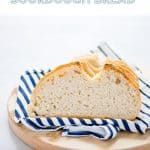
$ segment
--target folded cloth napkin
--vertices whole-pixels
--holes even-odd
[[[139,78],[140,85],[140,89],[142,100],[142,104],[141,109],[138,115],[134,121],[127,120],[123,119],[103,119],[97,118],[89,119],[81,118],[83,119],[76,118],[54,117],[41,117],[35,118],[29,117],[27,110],[27,106],[30,102],[30,93],[31,95],[33,89],[36,85],[41,77],[43,77],[46,71],[42,70],[38,71],[37,70],[27,71],[22,75],[21,75],[19,84],[18,89],[15,108],[15,115],[14,119],[16,123],[21,123],[31,130],[43,132],[46,131],[53,131],[62,130],[62,136],[71,136],[75,137],[88,136],[92,136],[102,140],[107,140],[116,137],[117,133],[120,131],[135,132],[145,134],[146,130],[150,129],[150,83],[144,78],[142,73],[141,72],[137,67],[133,66],[133,68],[137,74]],[[118,55],[114,54],[116,53],[110,49],[107,44],[103,43],[98,47],[99,49],[98,54],[102,55],[102,53],[104,57],[111,57],[117,59],[121,59]]]

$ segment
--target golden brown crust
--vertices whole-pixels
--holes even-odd
[[[55,68],[51,71],[47,73],[44,77],[40,79],[39,84],[36,85],[37,88],[41,86],[42,83],[55,73],[56,73],[61,70],[62,70],[67,67],[76,66],[78,66],[82,71],[87,73],[90,77],[92,77],[97,73],[99,72],[99,67],[100,65],[98,61],[98,57],[94,54],[90,54],[92,55],[83,56],[85,57],[80,57],[77,59],[73,60],[73,61],[66,64],[61,65]],[[32,93],[36,92],[35,91],[34,89]],[[31,95],[31,99],[33,99],[32,97]],[[33,93],[32,95],[34,95]]]
[[[100,65],[98,57],[96,54],[89,54],[91,55],[86,55],[78,58],[73,61],[75,62],[79,62],[81,69],[84,71],[91,77],[96,76],[94,75],[100,71]]]
[[[70,63],[61,65],[57,67],[51,71],[45,74],[44,77],[41,78],[39,82],[33,90],[31,95],[31,99],[34,104],[35,101],[34,96],[33,98],[35,91],[36,93],[36,89],[38,89],[44,82],[45,81],[48,79],[49,79],[49,77],[61,70],[67,67],[74,66],[72,65],[79,66],[80,66],[80,63],[78,62],[72,62]]]
[[[49,72],[41,79],[40,80],[38,86],[45,80],[50,76],[57,72],[58,71],[63,69],[67,67],[73,66],[74,65],[79,67],[90,76],[92,77],[96,75],[96,74],[102,70],[101,66],[100,65],[96,60],[95,62],[92,58],[90,61],[88,61],[85,59],[81,59],[65,64],[61,65],[57,67],[50,72]],[[112,69],[124,75],[125,78],[129,81],[131,85],[137,89],[139,89],[138,79],[136,75],[128,65],[124,62],[120,60],[107,59],[103,66],[104,69]],[[95,64],[97,65],[94,65]]]
[[[104,70],[113,70],[118,74],[122,74],[127,80],[132,87],[137,90],[137,97],[140,97],[140,91],[139,93],[137,89],[139,89],[138,79],[136,75],[133,71],[125,62],[118,60],[107,59],[103,65],[100,65],[98,61],[99,60],[89,59],[79,59],[77,60],[76,60],[67,64],[64,64],[57,67],[50,72],[47,73],[39,82],[36,87],[33,91],[31,97],[32,103],[33,104],[28,106],[28,109],[31,115],[33,115],[33,117],[37,117],[33,114],[35,113],[31,110],[34,110],[34,106],[36,105],[36,101],[34,97],[36,95],[38,95],[38,89],[40,89],[42,85],[47,81],[45,80],[53,80],[53,76],[54,78],[56,74],[57,75],[60,77],[64,75],[65,73],[64,69],[70,67],[75,66],[79,66],[77,67],[81,69],[78,71],[77,69],[77,73],[83,73],[87,75],[91,78],[88,79],[95,77],[94,79],[98,79],[101,75],[101,72]],[[93,118],[90,116],[81,116],[80,114],[78,115],[74,116],[69,115],[64,117],[72,117],[83,118],[81,117],[88,118]],[[136,116],[131,116],[132,117],[128,119],[132,120],[135,119]],[[119,80],[116,80],[116,84],[118,84]],[[63,71],[61,74],[58,72],[62,70]],[[104,115],[102,118],[106,118]],[[140,98],[139,99],[140,101]]]
[[[104,69],[112,69],[124,75],[124,76],[134,88],[139,89],[138,77],[137,76],[131,68],[123,61],[119,60],[107,59],[104,65]]]
[[[77,60],[76,62],[67,63],[67,64],[60,65],[52,70],[53,71],[48,72],[43,78],[41,78],[39,82],[41,82],[51,75],[55,73],[60,70],[65,69],[63,68],[69,67],[75,65],[76,66],[80,66],[80,64]]]
[[[57,67],[50,72],[47,73],[44,77],[40,79],[39,84],[37,84],[36,89],[42,85],[49,77],[53,75],[59,71],[65,69],[63,68],[74,66],[78,66],[81,70],[82,71],[81,73],[85,72],[89,77],[93,77],[99,73],[98,77],[103,69],[111,69],[116,71],[122,74],[129,82],[135,89],[139,89],[138,79],[136,75],[128,65],[124,62],[120,60],[107,59],[104,64],[105,65],[101,66],[100,65],[97,59],[94,62],[94,57],[91,59],[84,59],[86,58],[79,59],[69,63],[61,65]],[[34,102],[33,94],[37,91],[34,89],[31,96],[31,100]]]
[[[88,74],[92,77],[101,71],[102,69],[103,68],[109,70],[107,69],[112,69],[124,75],[124,76],[130,83],[134,87],[137,89],[139,89],[138,78],[137,76],[131,68],[123,61],[119,60],[107,59],[103,66],[103,67],[99,65],[100,66],[95,67],[94,65],[87,61],[83,62],[85,61],[76,60],[76,61],[61,65],[57,67],[50,72],[49,72],[39,81],[42,82],[44,80],[48,79],[46,78],[48,77],[60,70],[65,69],[63,68],[69,67],[74,65],[79,67]]]

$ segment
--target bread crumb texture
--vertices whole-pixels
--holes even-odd
[[[67,117],[90,118],[119,118],[132,120],[136,118],[140,109],[141,105],[141,100],[140,96],[138,80],[136,74],[132,70],[125,62],[111,59],[107,60],[102,64],[99,63],[99,58],[95,55],[91,55],[74,60],[67,64],[59,66],[52,71],[46,74],[39,82],[33,91],[31,97],[31,102],[28,106],[29,115],[33,117],[40,116],[52,117],[54,116]]]

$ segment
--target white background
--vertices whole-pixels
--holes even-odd
[[[23,4],[19,3],[15,4],[11,4],[11,1],[13,0],[0,0],[0,14],[7,15],[53,15],[57,16],[64,15],[70,16],[75,15],[81,16],[84,15],[88,16],[99,15],[129,15],[127,16],[136,15],[150,15],[150,0],[135,0],[135,3],[130,5],[122,4],[109,5],[97,4],[72,4],[54,4],[56,3],[48,4],[31,4],[27,3]],[[118,0],[108,0],[111,1],[120,1]],[[95,0],[91,0],[92,3]],[[25,0],[28,1],[30,0]],[[45,1],[47,0],[42,0]]]
[[[9,128],[7,120],[7,114],[6,109],[7,101],[12,89],[16,86],[20,74],[25,70],[31,68],[47,68],[62,63],[71,59],[75,56],[88,52],[90,50],[95,50],[98,45],[100,41],[107,41],[110,46],[124,58],[132,63],[136,64],[146,70],[150,70],[150,17],[0,17],[0,140],[0,149],[14,150],[17,149],[26,149],[28,148],[13,135]]]

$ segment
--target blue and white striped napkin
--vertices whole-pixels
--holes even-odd
[[[39,79],[43,77],[46,72],[50,71],[51,70],[46,71],[42,70],[38,71],[37,70],[27,71],[20,77],[20,83],[19,83],[17,96],[15,108],[15,116],[14,118],[16,123],[21,123],[27,127],[28,128],[35,131],[53,131],[62,130],[62,136],[72,136],[76,137],[87,136],[92,136],[98,138],[102,140],[106,140],[111,139],[115,137],[119,131],[123,131],[140,133],[145,134],[146,130],[150,129],[150,83],[146,80],[144,79],[142,74],[140,70],[136,67],[135,66],[133,67],[139,78],[140,85],[140,89],[142,100],[142,104],[141,109],[136,119],[137,120],[132,121],[123,119],[103,119],[97,118],[89,119],[83,118],[81,119],[77,118],[53,117],[41,117],[35,118],[29,117],[27,110],[27,106],[30,102],[30,96],[34,87],[35,87],[39,80]],[[103,56],[106,57],[111,57],[117,59],[122,59],[116,55],[108,46],[108,45],[103,43],[98,47],[99,49],[98,53]]]

